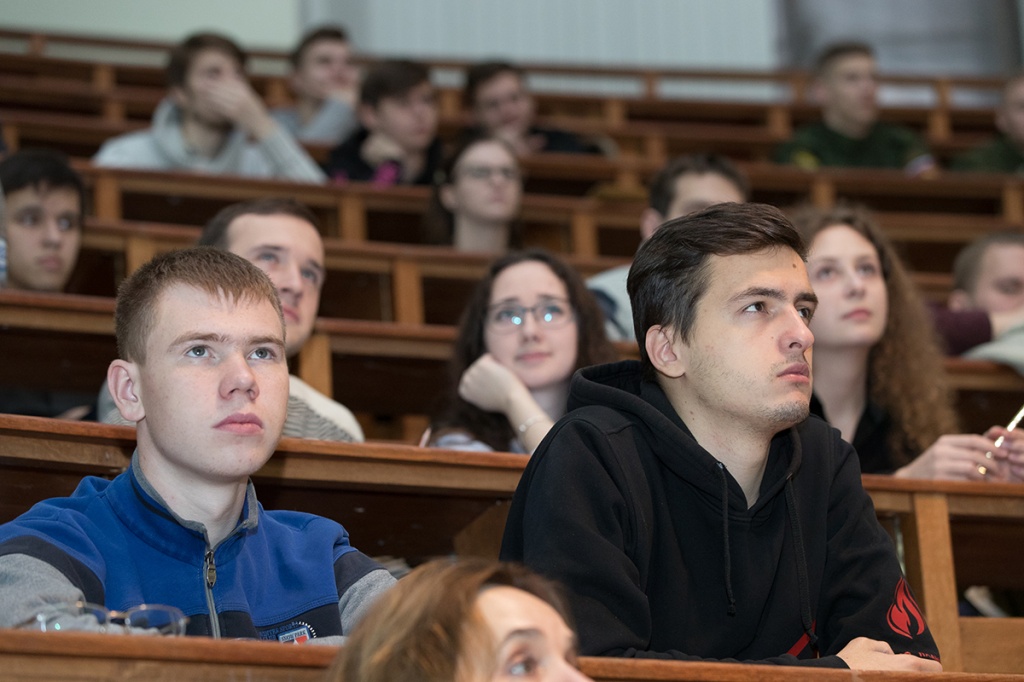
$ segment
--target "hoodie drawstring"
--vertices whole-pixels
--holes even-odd
[[[798,585],[800,601],[802,626],[809,639],[809,644],[814,652],[818,654],[818,638],[814,631],[814,625],[811,612],[808,576],[802,531],[797,514],[795,496],[792,483],[792,474],[786,476],[785,491],[787,512],[794,540],[794,551],[796,556]]]
[[[724,556],[724,573],[726,592],[729,604],[727,614],[734,617],[736,613],[736,602],[733,591],[731,580],[731,557],[729,535],[728,502],[728,481],[725,471],[725,465],[721,462],[717,462],[722,484],[722,512],[723,530]]]

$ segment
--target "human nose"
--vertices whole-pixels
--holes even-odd
[[[520,335],[525,338],[534,338],[541,335],[542,328],[537,317],[537,312],[535,308],[527,308],[523,310],[521,325],[520,323],[519,328]]]
[[[301,270],[298,263],[290,260],[283,264],[278,270],[275,284],[276,284],[280,293],[286,292],[295,295],[300,296],[302,292],[303,280]]]
[[[223,398],[228,399],[241,392],[246,394],[249,400],[253,400],[260,394],[255,374],[246,357],[240,352],[230,354],[223,364],[224,371],[222,376],[221,393]]]
[[[849,295],[856,296],[864,295],[865,287],[864,277],[855,269],[850,269],[846,274],[847,291]]]
[[[43,236],[44,244],[49,245],[58,245],[63,241],[64,234],[57,218],[50,217],[45,219],[43,230]]]
[[[813,334],[808,324],[808,320],[799,310],[793,309],[791,313],[787,316],[785,323],[786,327],[781,339],[785,349],[793,349],[806,350],[812,347],[814,340]]]

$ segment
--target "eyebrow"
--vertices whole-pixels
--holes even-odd
[[[788,297],[782,290],[768,287],[751,287],[731,297],[729,301],[734,302],[749,298],[767,298],[784,302],[788,301]],[[818,303],[818,298],[813,291],[802,291],[794,298],[795,302],[810,302],[816,304]]]
[[[203,342],[225,344],[233,343],[233,338],[222,334],[206,333],[191,331],[180,335],[169,344],[168,348],[172,349],[185,344],[197,342]],[[242,338],[241,345],[248,346],[271,345],[281,348],[285,348],[283,338],[271,335],[261,335]]]
[[[489,304],[488,307],[493,307],[501,305],[512,304],[521,305],[519,296],[512,296],[494,302]],[[560,301],[568,303],[569,299],[568,298],[549,294],[540,294],[538,297],[538,301]]]

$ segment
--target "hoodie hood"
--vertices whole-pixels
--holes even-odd
[[[589,406],[610,407],[620,413],[634,425],[644,430],[655,454],[667,468],[718,501],[722,494],[722,472],[726,467],[697,442],[656,381],[643,379],[640,363],[634,359],[580,369],[571,380],[568,411]],[[802,449],[794,429],[784,429],[771,440],[768,459],[757,502],[748,512],[755,514],[782,492],[787,479],[795,476],[801,466]],[[738,483],[730,474],[727,478],[728,509],[747,512],[746,498]]]

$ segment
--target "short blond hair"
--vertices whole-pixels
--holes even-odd
[[[284,330],[284,322],[280,302],[274,285],[265,273],[245,259],[229,252],[209,247],[195,247],[161,255],[142,266],[119,286],[115,312],[115,331],[119,357],[130,362],[144,362],[146,344],[156,320],[157,303],[164,291],[176,284],[183,284],[216,296],[224,296],[234,301],[260,302],[266,300],[272,304]]]

